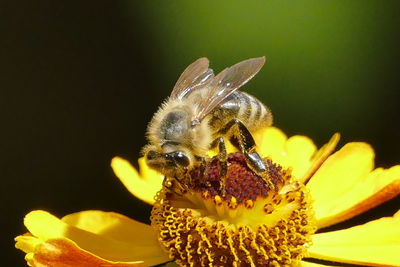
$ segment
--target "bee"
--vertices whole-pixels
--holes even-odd
[[[221,166],[221,188],[223,192],[227,166],[227,155],[225,142],[228,140],[246,156],[248,166],[255,172],[263,177],[266,172],[266,165],[256,150],[256,145],[251,132],[263,127],[270,126],[272,122],[272,115],[270,109],[252,95],[238,90],[242,86],[255,76],[265,63],[265,57],[260,57],[245,60],[225,69],[215,76],[207,58],[200,58],[188,66],[180,76],[173,89],[171,94],[154,115],[148,126],[147,133],[148,143],[142,150],[148,166],[158,171],[167,177],[180,178],[184,172],[199,164],[204,163],[207,156],[207,151],[213,148],[218,148],[218,156]]]

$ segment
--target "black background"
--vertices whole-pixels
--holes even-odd
[[[1,156],[0,166],[1,240],[2,266],[24,266],[23,253],[14,249],[13,237],[24,232],[23,217],[27,212],[36,209],[44,209],[58,216],[85,209],[96,209],[116,211],[147,223],[151,207],[132,197],[114,176],[109,165],[111,157],[119,154],[134,163],[145,141],[144,134],[147,123],[165,95],[159,92],[159,88],[170,88],[177,77],[171,77],[170,84],[157,78],[157,74],[164,71],[163,61],[158,58],[157,47],[153,34],[146,26],[150,23],[138,5],[135,11],[124,12],[121,2],[112,1],[52,2],[32,1],[28,2],[4,2],[0,4],[1,28],[0,62]],[[378,155],[378,165],[390,166],[399,161],[398,107],[400,79],[392,77],[390,81],[391,100],[379,110],[381,119],[389,123],[389,130],[378,136],[379,131],[369,132],[347,132],[347,139],[362,135],[365,140],[373,143]],[[392,53],[393,59],[389,69],[398,69],[400,60],[399,53],[395,49],[381,53]],[[389,214],[399,207],[398,199],[381,208],[380,214]],[[400,48],[399,36],[393,36],[393,42]],[[322,144],[325,138],[316,142]]]

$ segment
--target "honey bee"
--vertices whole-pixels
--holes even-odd
[[[160,107],[148,125],[147,136],[149,144],[144,147],[142,151],[148,165],[168,177],[178,177],[197,164],[204,163],[208,152],[211,148],[218,148],[219,152],[217,156],[221,165],[221,186],[223,190],[224,180],[227,170],[227,155],[225,143],[227,139],[245,155],[249,166],[252,170],[261,175],[266,172],[266,165],[256,150],[256,145],[251,133],[260,128],[272,125],[272,115],[270,109],[252,95],[238,90],[259,72],[265,62],[265,57],[259,57],[245,60],[225,69],[215,76],[207,58],[200,58],[188,66],[181,75],[175,85],[170,96]]]

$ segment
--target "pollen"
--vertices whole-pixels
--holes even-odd
[[[151,216],[152,225],[158,233],[159,240],[168,253],[171,259],[182,266],[296,266],[305,255],[307,248],[310,244],[310,237],[316,229],[311,208],[309,194],[304,185],[292,178],[289,170],[274,163],[269,159],[264,159],[268,169],[265,177],[261,177],[248,168],[245,157],[239,153],[229,154],[228,161],[228,168],[225,180],[225,193],[221,193],[221,172],[220,163],[217,158],[213,158],[203,165],[191,171],[185,178],[185,189],[181,194],[176,191],[164,188],[158,194]]]

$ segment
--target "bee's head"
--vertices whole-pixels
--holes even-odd
[[[176,150],[165,153],[160,147],[153,145],[147,145],[143,150],[144,157],[148,166],[158,171],[167,176],[172,175],[178,171],[189,167],[192,163],[192,155],[186,151],[182,150]]]

